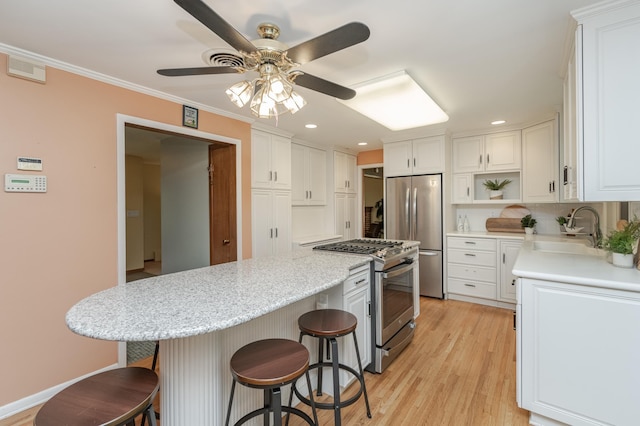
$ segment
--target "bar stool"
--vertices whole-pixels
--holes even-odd
[[[233,379],[225,425],[229,424],[231,411],[236,383],[264,391],[264,406],[247,414],[234,424],[239,425],[263,413],[265,426],[269,424],[269,413],[273,412],[275,425],[281,426],[282,422],[282,412],[299,416],[310,425],[318,424],[312,393],[311,383],[308,372],[309,362],[309,353],[305,346],[297,342],[286,339],[265,339],[248,344],[236,351],[230,361],[230,367]],[[290,406],[282,406],[281,399],[281,387],[296,381],[302,374],[306,376],[313,416],[313,421],[305,412]]]
[[[146,412],[152,426],[156,425],[152,402],[159,388],[158,376],[151,370],[139,367],[127,367],[111,370],[97,374],[81,380],[60,391],[44,404],[38,412],[33,422],[33,426],[75,426],[98,425],[111,426],[128,425],[135,426],[134,417]]]
[[[302,342],[302,338],[306,335],[319,339],[318,362],[309,366],[309,370],[318,369],[317,395],[322,396],[323,367],[331,367],[333,375],[333,403],[314,402],[317,409],[334,409],[334,422],[336,426],[341,425],[340,409],[355,403],[364,393],[367,417],[372,418],[371,414],[357,340],[355,332],[357,325],[357,318],[349,312],[333,309],[322,309],[308,312],[299,317],[298,322],[300,333],[299,342]],[[359,368],[359,372],[350,367],[339,362],[337,338],[352,333]],[[356,394],[345,401],[341,401],[340,395],[339,370],[345,370],[357,378],[360,384],[360,388]],[[328,351],[330,346],[330,354],[331,362],[323,362],[324,344],[326,340]],[[296,395],[302,402],[309,404],[310,400],[299,394],[294,381],[293,388]]]

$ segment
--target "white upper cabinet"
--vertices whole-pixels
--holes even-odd
[[[284,137],[257,130],[252,130],[251,157],[251,171],[252,187],[257,188],[291,190],[291,139]]]
[[[610,7],[599,5],[572,13],[578,22],[576,37],[576,51],[577,79],[582,78],[581,91],[577,90],[577,134],[578,144],[582,144],[584,162],[582,172],[583,188],[582,201],[631,201],[640,200],[640,174],[636,172],[640,155],[640,109],[637,104],[640,97],[640,58],[639,53],[640,27],[640,1],[620,1],[612,3]]]
[[[507,170],[517,170],[521,168],[521,135],[520,131],[512,131],[485,135],[457,138],[453,139],[453,173],[500,171]]]
[[[565,202],[570,202],[579,201],[578,186],[579,166],[580,168],[576,130],[576,91],[577,87],[576,76],[575,48],[569,59],[567,74],[564,81],[563,88],[563,134],[560,151],[561,157],[560,168],[562,189],[560,192],[560,201]]]
[[[292,205],[326,205],[326,151],[297,144],[291,144],[292,172]]]
[[[403,176],[445,172],[445,139],[444,135],[435,136],[406,141],[387,143],[384,146],[384,171],[386,176]]]
[[[357,189],[357,161],[356,156],[336,151],[334,151],[334,186],[335,192],[348,193],[356,193]]]
[[[523,202],[535,203],[544,202],[558,202],[559,184],[558,179],[558,141],[556,120],[551,120],[522,130],[523,164]]]

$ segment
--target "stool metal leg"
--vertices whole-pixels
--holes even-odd
[[[319,424],[318,421],[315,403],[313,396],[313,392],[310,377],[308,370],[305,374],[306,379],[308,387],[310,404],[312,409],[314,424],[317,425]],[[292,386],[295,386],[295,383],[293,383]],[[287,425],[288,423],[288,416],[287,418]],[[293,388],[292,390],[292,395],[293,393]]]
[[[229,424],[231,411],[235,388],[236,382],[233,378],[231,390],[228,407],[225,423],[225,426],[228,426]]]
[[[360,379],[363,391],[368,418],[372,418],[366,387],[365,382],[363,369],[356,336],[355,329],[352,333],[354,341],[355,348],[359,369],[360,375]]]
[[[332,367],[333,377],[333,388],[334,396],[333,394],[334,408],[334,422],[336,426],[341,426],[340,401],[340,394],[339,371],[338,344],[335,338],[329,339],[331,347],[331,353],[333,368]]]
[[[323,369],[319,367],[318,372],[317,383],[316,396],[322,396],[323,394],[322,387],[323,389]],[[319,347],[318,356],[318,362],[320,363],[324,361],[324,343],[325,339],[320,337],[318,340]]]
[[[273,411],[274,421],[274,426],[282,426],[282,415],[281,392],[281,388],[270,389],[269,395],[270,399],[269,404]],[[268,426],[269,412],[265,412],[265,419],[267,422],[264,426]]]

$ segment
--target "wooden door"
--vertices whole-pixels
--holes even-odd
[[[210,144],[209,151],[210,168],[209,175],[210,191],[209,195],[210,201],[210,261],[211,265],[229,262],[237,260],[237,235],[236,226],[237,220],[236,197],[236,145],[224,144]]]

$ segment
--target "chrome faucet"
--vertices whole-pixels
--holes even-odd
[[[593,207],[589,206],[581,206],[573,211],[571,215],[567,224],[567,228],[573,228],[575,225],[575,218],[578,212],[585,210],[591,212],[595,219],[593,227],[593,232],[591,235],[593,246],[595,248],[601,248],[602,242],[602,232],[600,226],[600,218],[598,213]]]

